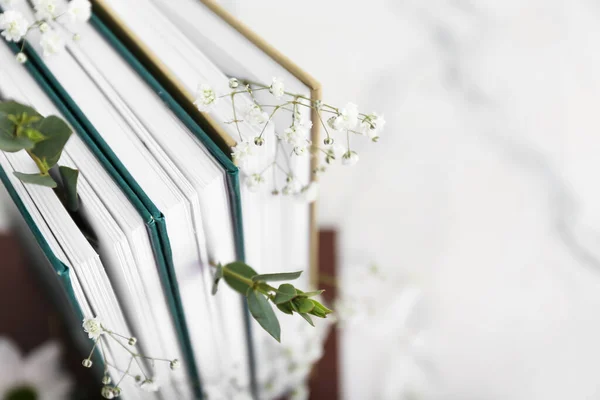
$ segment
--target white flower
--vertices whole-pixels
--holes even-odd
[[[357,105],[352,103],[348,103],[341,111],[338,116],[334,118],[330,125],[336,130],[342,130],[353,129],[357,125],[358,121],[358,110]]]
[[[372,140],[376,141],[384,127],[386,122],[383,115],[380,116],[375,113],[372,113],[364,118],[361,122],[360,127],[361,133],[368,136]]]
[[[64,47],[64,40],[60,34],[53,30],[49,30],[41,35],[40,44],[43,50],[43,56],[50,56],[59,53]]]
[[[36,17],[41,20],[45,20],[52,19],[57,16],[57,7],[56,0],[34,0],[34,8],[36,12]]]
[[[109,386],[104,386],[101,390],[101,396],[107,399],[111,399],[115,398],[115,392],[113,387]]]
[[[27,57],[24,53],[20,52],[16,55],[16,60],[20,63],[22,64],[26,62],[27,61]]]
[[[45,22],[44,21],[41,25],[40,23],[39,29],[41,33],[44,33],[50,30],[50,26]]]
[[[247,141],[238,142],[236,146],[232,148],[232,152],[231,154],[234,160],[242,169],[246,168],[251,158],[254,154],[254,150],[255,146],[251,142]]]
[[[326,154],[325,155],[325,161],[329,164],[331,164],[334,160],[338,160],[342,157],[345,152],[346,151],[344,147],[338,144],[334,143],[334,144],[327,146],[325,149]]]
[[[289,400],[307,400],[310,398],[310,394],[308,386],[306,384],[302,384],[298,386],[290,393]]]
[[[255,192],[259,190],[261,186],[265,184],[265,178],[260,174],[253,174],[247,177],[246,176],[245,182],[244,182],[246,186],[251,192]]]
[[[29,27],[29,23],[21,13],[17,11],[10,10],[0,14],[0,30],[2,30],[1,35],[4,36],[7,41],[19,42],[27,32]]]
[[[295,124],[285,129],[283,134],[277,136],[281,139],[290,144],[294,146],[293,152],[297,155],[301,155],[305,154],[308,149],[308,146],[312,143],[307,138],[308,131],[305,127],[309,125],[297,125]]]
[[[98,317],[93,318],[85,318],[82,325],[84,330],[88,335],[90,339],[97,340],[104,332],[101,321]]]
[[[302,188],[300,192],[296,194],[296,198],[301,201],[305,203],[310,203],[315,202],[317,198],[319,193],[319,186],[317,182],[311,182],[310,184]]]
[[[156,382],[155,382],[151,379],[146,379],[140,384],[140,388],[144,391],[149,392],[154,392],[158,391],[159,387]]]
[[[91,4],[89,0],[72,0],[68,5],[66,13],[67,18],[71,23],[84,22],[88,21],[90,19],[92,10],[91,9]]]
[[[62,370],[60,360],[60,346],[53,342],[49,342],[27,354],[24,358],[13,342],[5,338],[0,338],[0,399],[26,398],[56,400],[69,398],[73,383],[69,376]]]
[[[348,150],[342,157],[342,163],[343,165],[352,166],[356,164],[358,162],[359,158],[358,154],[356,152]]]
[[[211,110],[216,104],[218,99],[215,92],[211,86],[207,84],[200,84],[197,90],[197,94],[194,103],[198,109],[203,112],[207,112]]]
[[[175,359],[170,362],[170,369],[172,370],[176,370],[180,368],[180,361],[177,359]]]
[[[272,93],[275,97],[279,99],[280,98],[285,94],[285,86],[282,80],[275,77],[272,78],[272,83],[269,89],[270,93]]]
[[[282,194],[287,195],[292,195],[296,194],[302,189],[302,185],[299,181],[292,177],[293,178],[288,178],[288,182],[287,182],[286,186],[284,186],[282,190]]]
[[[244,116],[245,121],[254,126],[259,126],[265,123],[269,120],[269,114],[263,111],[258,105],[253,103],[247,109],[245,113],[245,118]]]

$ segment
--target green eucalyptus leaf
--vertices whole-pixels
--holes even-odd
[[[300,277],[303,271],[296,271],[298,272],[280,273],[264,274],[252,276],[252,280],[256,282],[259,281],[283,281],[294,280]]]
[[[32,153],[41,160],[44,161],[49,168],[53,167],[57,163],[66,144],[72,132],[71,128],[61,119],[55,116],[49,116],[33,124],[32,127],[42,133],[46,138],[46,139],[36,144],[31,153]]]
[[[234,262],[224,266],[223,269],[224,278],[228,285],[235,290],[245,296],[250,286],[246,283],[239,280],[234,277],[229,275],[228,272],[238,275],[249,280],[254,276],[257,275],[256,271],[246,264],[242,262]]]
[[[300,313],[301,317],[305,319],[310,325],[314,327],[315,326],[312,320],[312,319],[309,314],[305,313]]]
[[[277,304],[276,303],[277,308],[281,311],[287,314],[292,315],[293,315],[293,311],[294,312],[290,302],[285,302],[287,303]]]
[[[216,295],[216,294],[218,290],[218,285],[220,281],[223,277],[223,267],[221,264],[217,264],[215,268],[215,273],[213,278],[212,295]]]
[[[293,285],[289,284],[283,284],[279,286],[274,299],[273,302],[278,305],[289,301],[296,297],[297,292]]]
[[[26,183],[39,185],[48,187],[53,188],[57,187],[57,185],[50,175],[43,175],[39,173],[35,174],[29,174],[17,172],[13,172],[15,176],[23,182]]]
[[[19,137],[13,137],[11,134],[10,136],[0,132],[0,150],[11,153],[16,152],[23,150],[29,150],[34,149],[35,143],[28,138],[23,136]]]
[[[77,184],[79,175],[79,171],[65,166],[60,166],[59,171],[62,181],[64,190],[65,202],[65,206],[69,212],[76,212],[79,207],[79,201],[77,193]]]
[[[307,313],[309,313],[314,309],[315,305],[313,301],[307,298],[297,298],[293,300],[293,302],[297,307],[300,314]]]
[[[316,300],[312,300],[314,304],[314,307],[310,314],[321,318],[326,318],[327,315],[333,312],[333,311],[329,309]]]
[[[28,128],[24,129],[25,137],[29,138],[32,142],[37,143],[47,139],[48,138],[41,133],[41,132],[36,129]]]
[[[36,110],[28,106],[19,103],[14,101],[6,101],[4,102],[0,102],[0,114],[19,116],[18,115],[26,114],[31,117],[31,116],[42,117]]]
[[[274,338],[280,343],[280,337],[281,331],[279,322],[275,313],[274,312],[265,295],[257,291],[252,288],[248,288],[246,296],[250,313],[259,324]]]
[[[319,295],[323,293],[326,290],[316,290],[318,291],[304,292],[298,291],[298,296],[301,297],[314,297]]]

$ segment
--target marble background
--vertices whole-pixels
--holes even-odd
[[[340,1],[222,0],[225,6],[323,83],[325,99],[338,105],[352,100],[368,111],[383,111],[389,124],[379,144],[355,140],[361,159],[353,169],[333,168],[323,179],[320,213],[322,226],[337,226],[342,233],[342,278],[346,285],[385,304],[376,324],[356,323],[344,331],[343,381],[345,399],[532,400],[593,399],[600,398],[600,188],[596,175],[600,168],[600,24],[600,3],[594,0],[400,0]],[[357,272],[376,262],[385,277],[384,290],[370,291],[358,283]],[[401,298],[407,287],[419,288],[422,298],[411,319],[407,317],[411,305]],[[407,332],[421,332],[417,339]]]
[[[361,160],[351,171],[338,167],[324,177],[320,207],[321,224],[341,229],[344,282],[356,286],[353,272],[375,261],[398,289],[381,295],[381,300],[394,299],[407,281],[420,287],[424,298],[415,315],[420,330],[418,356],[427,362],[426,380],[408,359],[402,333],[395,329],[372,329],[365,324],[355,324],[344,332],[344,386],[346,399],[423,398],[467,400],[600,399],[600,187],[596,177],[600,167],[600,27],[600,2],[589,0],[409,0],[331,1],[222,0],[231,11],[322,82],[326,99],[339,105],[352,100],[368,111],[383,111],[389,124],[378,146],[357,140]],[[414,397],[403,391],[411,385]]]

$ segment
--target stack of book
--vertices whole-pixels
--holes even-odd
[[[298,349],[312,337],[294,335],[304,320],[282,316],[282,344],[277,343],[248,316],[245,299],[224,284],[213,297],[214,265],[243,259],[262,273],[311,270],[300,278],[299,287],[311,287],[316,261],[315,204],[300,203],[289,196],[274,196],[269,189],[255,194],[239,183],[243,176],[230,157],[238,137],[256,137],[258,128],[242,121],[236,127],[230,123],[232,108],[244,109],[251,101],[248,96],[224,97],[210,116],[201,112],[192,104],[198,83],[206,83],[223,92],[229,91],[229,78],[233,76],[255,82],[270,83],[273,76],[282,77],[290,91],[318,101],[320,94],[318,83],[213,2],[193,0],[97,0],[90,22],[79,29],[81,40],[67,42],[65,52],[44,58],[34,31],[26,51],[29,61],[22,65],[15,60],[16,46],[0,42],[0,100],[11,100],[30,105],[43,115],[57,115],[64,119],[74,131],[60,158],[60,164],[79,170],[78,191],[81,209],[77,216],[68,212],[51,188],[22,183],[12,172],[37,172],[37,166],[25,152],[0,153],[0,177],[46,262],[39,264],[55,285],[60,284],[65,313],[80,327],[82,319],[98,316],[113,330],[137,338],[136,352],[181,360],[181,368],[171,372],[168,363],[130,365],[130,375],[146,375],[150,369],[160,388],[155,392],[141,392],[133,380],[123,380],[121,399],[278,398],[306,378],[307,371],[294,375],[280,366],[290,348]],[[105,350],[109,373],[117,380],[129,363],[128,354],[109,341]],[[304,181],[311,181],[315,161],[309,156],[291,158]],[[270,140],[262,150],[267,154],[250,167],[256,170],[266,167],[260,163],[277,157],[277,144]],[[267,129],[284,130],[284,123],[275,118]],[[33,19],[32,12],[24,1],[19,10]],[[318,140],[318,122],[312,128],[312,141]],[[287,178],[280,174],[273,179],[283,181]]]

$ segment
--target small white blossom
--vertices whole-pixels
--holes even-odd
[[[111,399],[115,398],[115,392],[113,387],[108,386],[104,386],[101,390],[101,396],[107,399]]]
[[[170,362],[170,369],[172,370],[176,370],[180,368],[180,361],[177,359],[175,359]]]
[[[207,112],[211,110],[216,104],[218,99],[215,92],[211,86],[207,84],[199,84],[196,97],[194,103],[198,109],[203,112]]]
[[[135,346],[137,342],[137,339],[135,337],[131,337],[130,339],[129,337],[128,344],[131,346]]]
[[[235,89],[239,86],[239,82],[237,78],[233,77],[229,79],[229,86],[231,89]]]
[[[56,0],[34,0],[34,8],[36,13],[36,17],[40,20],[50,20],[56,17],[57,13],[57,7]]]
[[[367,136],[372,140],[376,141],[384,127],[386,122],[382,114],[381,117],[375,113],[372,113],[364,118],[361,122],[360,127],[361,133]]]
[[[335,130],[342,130],[353,129],[357,125],[358,121],[358,106],[352,103],[348,103],[341,111],[338,116],[334,118],[330,124]]]
[[[258,105],[253,103],[254,104],[249,105],[245,113],[244,119],[251,125],[255,126],[259,126],[265,123],[269,120],[269,114],[263,111]]]
[[[247,188],[252,192],[257,192],[260,188],[260,187],[264,185],[265,181],[265,178],[260,174],[253,174],[247,177],[246,176],[245,182],[244,182]]]
[[[43,50],[43,56],[50,56],[59,53],[64,47],[64,41],[61,35],[53,30],[51,30],[46,32],[41,35],[40,44]]]
[[[89,20],[91,16],[91,4],[89,0],[73,0],[69,2],[66,14],[68,21],[72,23],[85,22]]]
[[[76,42],[80,40],[81,40],[81,35],[78,33],[74,33],[72,37],[72,40]]]
[[[273,77],[272,82],[272,83],[269,89],[270,93],[274,96],[279,99],[280,98],[285,94],[285,86],[282,80],[275,77]]]
[[[0,30],[2,30],[1,36],[4,36],[7,41],[19,42],[27,32],[29,27],[29,23],[20,11],[8,10],[1,14],[0,15]]]
[[[288,178],[288,182],[287,182],[286,186],[283,187],[282,192],[283,195],[293,195],[299,193],[302,188],[302,186],[300,182],[294,178]]]
[[[302,188],[300,192],[296,194],[296,198],[302,202],[306,203],[310,203],[315,202],[317,198],[319,193],[319,186],[317,182],[311,182],[310,184]]]
[[[20,52],[16,55],[16,60],[20,63],[22,64],[26,62],[27,61],[27,57],[24,53]]]
[[[255,146],[251,142],[247,141],[238,142],[236,146],[232,148],[232,152],[231,154],[235,162],[243,169],[247,167],[249,161],[254,154],[254,150]]]
[[[90,339],[97,340],[104,332],[101,321],[98,317],[93,318],[85,318],[82,325],[84,330],[88,335]]]
[[[40,32],[44,33],[50,30],[50,26],[45,22],[43,22],[39,27]]]
[[[140,384],[140,388],[144,391],[149,392],[154,392],[158,391],[159,387],[152,379],[146,379]]]
[[[85,359],[82,361],[82,365],[86,368],[91,368],[93,364],[93,362],[89,359]]]
[[[356,152],[348,150],[342,157],[342,163],[343,165],[352,166],[356,164],[358,162],[359,158],[358,154]]]
[[[325,148],[326,155],[325,156],[325,161],[329,164],[330,164],[335,160],[340,160],[343,155],[346,151],[344,147],[338,144],[334,143],[335,144],[330,145]]]

